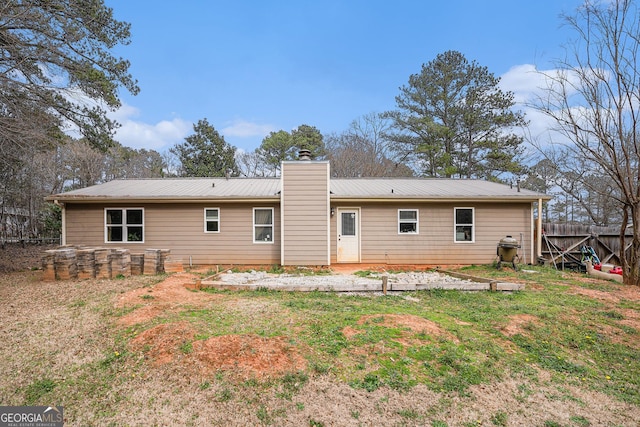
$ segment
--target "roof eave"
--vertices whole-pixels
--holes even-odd
[[[278,195],[270,196],[259,196],[255,197],[237,196],[198,197],[120,197],[98,196],[84,196],[72,197],[61,195],[45,197],[45,201],[68,203],[161,203],[197,203],[217,201],[220,202],[244,202],[267,201],[279,201],[280,197]]]
[[[178,197],[174,196],[160,197],[140,197],[128,196],[122,197],[100,196],[71,196],[62,194],[45,197],[45,200],[51,202],[74,203],[197,203],[217,201],[222,202],[256,202],[265,201],[276,202],[280,201],[280,195],[262,196],[226,196],[206,197],[202,196],[194,197]],[[330,200],[336,202],[385,202],[389,203],[400,202],[503,202],[507,201],[516,202],[535,202],[541,199],[545,201],[551,200],[551,196],[546,195],[534,196],[517,196],[455,197],[447,196],[437,197],[431,196],[427,197],[421,196],[374,196],[360,197],[331,195]]]
[[[546,195],[542,196],[513,196],[461,197],[454,197],[448,196],[438,197],[428,196],[430,197],[418,196],[399,196],[395,197],[381,196],[357,197],[331,195],[331,201],[340,202],[386,202],[390,203],[395,202],[503,202],[507,201],[514,202],[536,202],[541,199],[545,201],[551,200],[551,197]]]

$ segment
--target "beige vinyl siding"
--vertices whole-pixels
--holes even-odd
[[[282,172],[282,221],[284,225],[282,229],[282,265],[329,265],[329,237],[328,233],[329,201],[329,166],[327,162],[322,162],[300,161],[302,162],[284,162]]]
[[[224,204],[218,201],[208,204],[153,204],[139,205],[66,204],[67,244],[109,247],[121,247],[130,249],[132,253],[142,253],[146,248],[170,249],[173,256],[182,258],[185,264],[191,262],[195,265],[240,264],[276,264],[280,262],[279,221],[279,209],[277,205],[260,202],[255,204],[245,203]],[[120,208],[131,207],[144,207],[144,243],[104,243],[104,207]],[[253,227],[252,216],[254,207],[274,207],[274,244],[253,244]],[[215,207],[220,209],[220,233],[204,233],[204,207]]]
[[[519,256],[526,256],[529,261],[532,235],[531,203],[477,203],[461,202],[460,204],[448,203],[415,203],[361,204],[361,263],[405,264],[409,263],[438,265],[455,264],[485,264],[493,262],[496,258],[496,246],[500,239],[510,234],[520,242],[520,233],[523,233],[523,248],[519,249]],[[475,243],[454,243],[454,207],[474,207]],[[419,234],[398,234],[398,209],[419,209]],[[332,232],[331,241],[331,259],[333,263],[336,259],[336,236]],[[332,218],[332,230],[335,230],[336,219]]]
[[[66,245],[86,245],[105,246],[104,206],[93,205],[89,204],[72,204],[66,203],[65,207]],[[143,250],[142,245],[138,243],[129,245],[130,246],[137,246]],[[122,208],[129,207],[126,205],[117,205]],[[140,205],[135,206],[140,208]]]

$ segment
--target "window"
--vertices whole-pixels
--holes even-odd
[[[273,243],[273,208],[254,208],[254,243]]]
[[[356,212],[341,212],[341,236],[356,236],[356,225],[357,227],[356,218]]]
[[[137,242],[142,243],[144,240],[144,213],[143,209],[139,208],[113,209],[109,208],[105,210],[105,242]]]
[[[455,224],[455,242],[474,242],[474,208],[454,208]]]
[[[204,229],[205,233],[220,233],[220,213],[218,208],[204,208]]]
[[[404,210],[400,209],[398,212],[398,234],[418,234],[418,210]]]

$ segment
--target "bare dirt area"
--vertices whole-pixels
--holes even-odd
[[[513,336],[517,334],[526,334],[526,325],[538,323],[538,319],[536,316],[528,314],[519,314],[517,315],[513,315],[509,317],[509,321],[502,331],[506,336]]]
[[[194,340],[195,330],[185,322],[178,322],[158,325],[144,331],[132,340],[129,347],[133,351],[143,354],[147,362],[154,367],[175,363],[179,363],[193,376],[223,372],[231,373],[234,377],[245,380],[251,379],[264,380],[293,371],[303,370],[307,366],[304,358],[283,337],[267,338],[251,335],[226,335],[214,337],[204,340]],[[186,345],[190,345],[187,351]]]
[[[227,335],[210,338],[206,340],[193,340],[197,332],[185,322],[160,324],[142,332],[131,341],[130,346],[131,350],[143,353],[151,365],[158,366],[170,363],[178,360],[195,371],[213,373],[219,371],[233,372],[235,376],[247,379],[254,378],[262,380],[280,375],[292,370],[300,370],[306,368],[306,362],[290,344],[282,337],[266,338],[250,335]],[[131,326],[152,320],[156,317],[178,312],[185,307],[193,308],[206,307],[213,301],[220,300],[220,296],[194,291],[193,283],[199,277],[185,273],[170,276],[161,282],[146,288],[133,289],[119,296],[115,307],[133,307],[134,311],[121,317],[118,321],[120,325]],[[187,350],[183,347],[193,341],[192,347]],[[230,304],[237,307],[237,301]]]
[[[385,314],[377,315],[366,315],[359,318],[356,324],[361,325],[373,322],[379,325],[387,327],[404,329],[411,332],[425,335],[436,339],[440,337],[450,340],[454,342],[458,342],[457,338],[444,330],[436,323],[415,315]],[[342,332],[347,338],[351,338],[361,332],[356,329],[350,326],[343,328]],[[404,335],[394,340],[404,345],[409,343],[410,338]]]
[[[277,311],[272,301],[262,301],[250,293],[210,293],[193,290],[196,274],[186,273],[167,276],[144,276],[122,279],[42,282],[37,272],[28,267],[17,273],[0,273],[0,297],[4,307],[0,311],[0,405],[63,403],[68,426],[103,425],[241,426],[254,425],[299,426],[493,426],[544,426],[551,417],[560,426],[638,426],[640,408],[588,388],[558,382],[549,372],[540,368],[538,378],[516,374],[490,383],[476,384],[463,393],[439,392],[420,384],[405,392],[385,387],[370,391],[354,387],[330,372],[313,373],[308,364],[309,350],[295,337],[237,332],[205,337],[181,314],[210,310],[212,327],[225,322],[224,312],[243,317],[248,323],[259,317],[274,317],[274,322],[293,322],[285,310]],[[460,340],[439,323],[416,315],[386,313],[359,316],[353,325],[338,330],[348,341],[361,331],[357,329],[372,323],[404,331],[397,339],[403,346],[413,334],[422,334],[435,340],[456,342]],[[541,319],[528,313],[510,316],[500,330],[505,337],[527,334],[527,328],[537,326]],[[611,303],[611,293],[621,299],[639,301],[622,289],[616,293],[577,288],[573,290],[587,297]],[[625,309],[621,323],[640,329],[637,309]],[[278,379],[295,372],[308,372],[308,378],[291,377],[287,383]],[[455,324],[470,328],[471,323],[455,320]],[[505,414],[506,422],[496,414]]]
[[[135,289],[121,295],[117,299],[115,306],[119,308],[132,307],[133,311],[120,318],[117,323],[126,326],[130,326],[151,320],[159,316],[178,311],[186,306],[201,307],[218,298],[214,295],[204,294],[200,292],[194,292],[195,283],[199,276],[187,273],[180,273],[169,276],[161,282],[148,287]]]
[[[45,245],[9,243],[0,249],[0,274],[15,272],[20,271],[25,271],[41,267],[41,258],[44,251],[48,249],[53,249],[57,247],[56,245]]]
[[[616,285],[610,285],[616,292],[604,291],[600,291],[600,290],[576,287],[572,291],[576,293],[587,296],[591,298],[613,303],[617,303],[623,300],[636,301],[640,301],[640,289],[634,286]],[[594,279],[586,278],[583,280],[587,283],[599,283]]]
[[[204,372],[213,373],[220,371],[232,372],[234,376],[247,380],[253,378],[263,380],[276,377],[283,374],[306,369],[306,361],[298,352],[296,348],[287,342],[285,337],[266,338],[253,335],[225,335],[194,342],[193,347],[193,357]]]

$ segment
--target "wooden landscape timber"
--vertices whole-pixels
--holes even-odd
[[[623,282],[623,276],[619,274],[613,274],[606,272],[596,270],[588,259],[585,263],[588,275],[601,279],[606,280],[612,280],[621,283]]]
[[[322,283],[322,276],[313,276],[294,284],[290,283],[277,283],[277,279],[266,281],[257,280],[249,283],[230,283],[221,281],[219,274],[203,279],[200,283],[202,287],[223,290],[269,290],[303,292],[384,292],[395,292],[429,290],[489,291],[520,291],[526,289],[524,284],[504,282],[446,271],[437,270],[441,273],[465,280],[454,283],[445,282],[437,283],[422,283],[418,281],[414,283],[393,283],[386,275],[377,280],[370,280],[355,283],[348,281],[341,283],[333,280]]]

